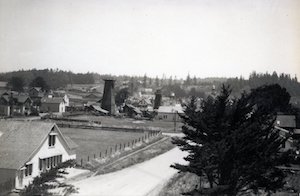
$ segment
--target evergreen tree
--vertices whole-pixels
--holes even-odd
[[[194,76],[193,81],[193,85],[197,85],[198,84],[196,76]]]
[[[182,117],[184,122],[183,131],[185,137],[173,139],[173,143],[177,145],[183,150],[190,153],[185,159],[190,163],[187,165],[174,164],[173,167],[181,171],[194,173],[200,177],[204,178],[211,184],[209,189],[198,188],[192,191],[199,194],[212,195],[236,195],[241,192],[250,191],[256,192],[260,189],[268,192],[275,191],[283,186],[285,174],[277,166],[285,164],[289,164],[286,153],[278,153],[285,139],[280,137],[278,131],[274,128],[275,114],[276,111],[269,107],[269,101],[276,106],[278,97],[268,94],[271,99],[265,99],[266,96],[259,96],[258,91],[271,93],[272,86],[265,86],[255,90],[250,93],[243,93],[239,99],[230,99],[231,89],[223,85],[220,95],[215,98],[209,97],[202,103],[200,111],[196,106],[194,97],[186,107],[185,113]],[[285,89],[279,88],[279,94],[285,94]]]
[[[143,87],[146,88],[147,86],[147,75],[145,73],[143,80]]]
[[[32,81],[30,84],[31,87],[42,87],[40,88],[44,91],[45,90],[49,90],[49,86],[48,85],[43,78],[39,76],[40,77],[37,77],[33,80]]]
[[[118,106],[122,105],[129,96],[129,92],[128,88],[125,88],[121,89],[116,93],[115,100],[117,106]]]
[[[191,79],[189,74],[188,74],[186,79],[184,83],[186,85],[190,85],[191,83]]]
[[[64,178],[64,174],[69,174],[64,170],[69,167],[74,167],[76,163],[75,162],[74,160],[69,160],[60,164],[56,167],[49,170],[34,178],[32,182],[24,189],[20,191],[20,196],[46,195],[49,196],[54,195],[58,195],[53,190],[53,189],[58,188],[63,189],[61,194],[59,195],[64,195],[66,196],[77,192],[76,188],[72,185],[64,183],[60,179]]]

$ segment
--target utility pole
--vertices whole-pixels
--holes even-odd
[[[177,111],[175,111],[174,114],[174,132],[176,132],[176,117]]]

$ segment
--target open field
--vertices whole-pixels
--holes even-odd
[[[157,128],[162,130],[160,131],[174,132],[174,122],[169,122],[157,120],[150,121],[148,120],[136,120],[129,118],[118,118],[103,116],[84,115],[81,115],[77,116],[73,116],[68,118],[75,119],[87,120],[96,121],[100,121],[103,126],[122,126],[136,128]],[[176,122],[176,131],[177,131],[181,130],[182,123],[178,122]]]
[[[79,146],[77,149],[77,161],[80,161],[82,159],[86,160],[89,155],[91,159],[95,153],[97,157],[101,151],[103,156],[106,149],[115,148],[116,145],[124,144],[128,144],[128,142],[132,142],[133,140],[138,139],[147,134],[147,132],[127,132],[113,131],[99,130],[89,129],[67,128],[60,128],[63,134],[68,136]]]

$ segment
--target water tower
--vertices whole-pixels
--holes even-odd
[[[159,107],[160,105],[161,107],[162,94],[161,89],[158,89],[155,94],[154,107],[154,109],[158,109]]]
[[[103,96],[101,104],[101,108],[102,108],[108,111],[110,115],[114,115],[115,113],[115,97],[114,86],[115,80],[111,79],[104,79],[105,82]]]

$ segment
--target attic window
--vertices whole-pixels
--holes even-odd
[[[49,147],[53,147],[55,145],[56,135],[49,134],[48,142],[49,146]]]

